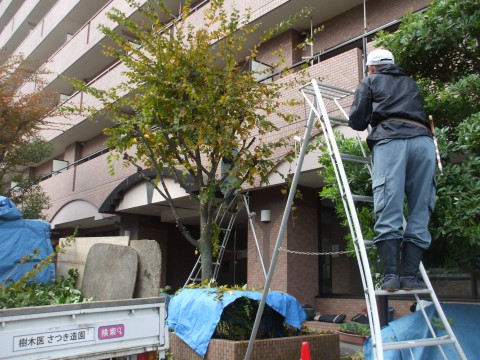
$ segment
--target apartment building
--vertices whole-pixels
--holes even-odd
[[[107,149],[103,129],[112,125],[108,119],[99,116],[92,120],[79,115],[66,118],[54,118],[61,127],[44,131],[42,135],[54,145],[54,155],[27,171],[44,176],[41,185],[51,198],[52,206],[48,211],[48,219],[51,223],[53,236],[57,238],[71,234],[76,227],[80,236],[128,235],[133,239],[155,239],[162,249],[162,286],[170,285],[176,288],[184,284],[196,260],[194,249],[179,234],[168,206],[136,173],[135,169],[115,164],[115,175],[111,176],[107,170]],[[124,0],[0,0],[0,47],[9,54],[21,54],[49,71],[47,89],[59,93],[59,101],[84,106],[94,105],[93,100],[76,91],[65,78],[79,78],[93,86],[104,89],[121,82],[123,65],[102,54],[102,44],[110,42],[98,29],[99,24],[113,25],[106,15],[113,7],[135,16]],[[307,63],[309,77],[321,78],[325,83],[353,90],[363,76],[364,41],[371,50],[374,34],[380,29],[395,31],[402,16],[411,11],[420,11],[429,5],[429,0],[334,0],[225,0],[227,6],[251,8],[252,20],[270,26],[307,6],[315,8],[311,18],[300,22],[270,41],[261,49],[257,61],[269,65],[271,49],[282,48],[287,57],[287,66],[294,67]],[[288,292],[323,313],[343,313],[351,316],[361,311],[364,301],[356,260],[345,255],[311,256],[281,252],[273,279],[272,288]],[[238,217],[227,248],[219,278],[220,282],[261,287],[264,282],[261,258],[268,269],[285,206],[285,199],[281,191],[285,183],[280,177],[272,175],[268,185],[262,184],[248,191],[250,210],[256,213],[252,220],[258,245],[246,214]],[[282,247],[291,250],[314,252],[346,250],[345,231],[340,225],[332,206],[320,200],[318,194],[322,187],[322,180],[318,175],[318,153],[312,152],[305,159],[299,183],[303,198],[295,201],[296,209],[288,224]],[[172,181],[171,188],[183,210],[182,215],[193,229],[198,226],[197,211],[182,189]],[[294,133],[305,126],[305,107],[299,106],[296,110],[303,120],[285,129],[282,135],[293,140]],[[321,25],[325,28],[315,36],[313,44],[302,50],[296,49],[313,28]],[[192,17],[199,16],[203,7],[209,6],[209,0],[195,2]],[[294,171],[294,164],[283,161],[277,167],[286,175]],[[399,313],[407,313],[410,302],[397,301],[393,304]],[[271,221],[261,221],[261,210],[269,210]],[[301,92],[291,90],[286,96],[301,99]],[[168,0],[171,9],[179,9],[180,1]],[[21,91],[27,91],[32,84],[25,84]],[[340,129],[346,133],[351,133],[350,129]]]

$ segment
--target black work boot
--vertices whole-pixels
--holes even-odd
[[[398,269],[400,248],[401,240],[395,239],[385,240],[377,242],[376,245],[379,252],[381,263],[383,267],[384,278],[381,287],[382,290],[391,291],[396,291],[400,289],[400,281],[398,273]]]
[[[424,283],[417,279],[416,275],[419,269],[419,266],[422,259],[423,253],[424,250],[410,242],[404,242],[402,248],[402,261],[400,280],[400,285],[402,290],[418,290],[427,288]]]

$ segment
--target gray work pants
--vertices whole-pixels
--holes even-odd
[[[430,246],[431,236],[428,230],[429,220],[434,208],[436,188],[435,172],[436,158],[433,139],[425,135],[407,139],[387,139],[376,142],[373,148],[372,160],[373,168],[373,181],[372,185],[374,197],[374,206],[376,222],[374,227],[375,235],[375,242],[384,240],[399,239],[411,242],[425,250]],[[405,195],[407,200],[407,227],[403,229],[403,215]]]

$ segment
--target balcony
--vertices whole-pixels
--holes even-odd
[[[0,2],[0,33],[2,32],[10,18],[16,13],[21,6],[23,4],[24,0],[4,0]]]
[[[105,41],[103,34],[97,28],[99,24],[112,25],[106,17],[106,13],[113,7],[118,7],[125,12],[129,10],[123,0],[114,0],[105,7],[93,18],[67,43],[51,58],[48,64],[48,68],[57,70],[47,77],[51,87],[59,88],[55,85],[63,82],[58,75],[80,78],[88,77],[87,71],[94,72],[111,60],[103,56],[99,43]],[[55,145],[54,156],[62,153],[65,147],[76,141],[85,141],[101,132],[106,127],[111,126],[111,122],[99,116],[95,122],[85,121],[85,117],[79,116],[73,116],[67,119],[59,117],[51,120],[56,124],[55,129],[48,129],[41,134]],[[293,5],[287,1],[283,1],[281,6],[276,2],[264,0],[253,2],[255,6],[251,8],[255,18],[261,18],[263,22],[271,22],[278,21],[279,17],[271,14],[281,12],[281,16],[286,18],[288,14],[299,10],[305,5],[311,5],[312,1],[308,0],[303,1],[299,4]],[[91,81],[90,85],[102,89],[107,89],[121,83],[123,79],[121,73],[124,68],[123,64],[114,64]],[[97,101],[80,93],[76,93],[68,100],[67,104],[75,104],[79,106],[99,106]],[[337,4],[336,12],[355,5],[359,0],[339,1],[342,6]],[[202,13],[198,11],[191,14],[190,21],[194,24],[202,21]],[[61,93],[68,94],[72,91],[69,84],[67,88],[59,89]],[[34,84],[27,84],[21,90],[29,93],[29,88],[33,89]],[[233,6],[233,0],[227,1],[227,6]],[[273,3],[277,7],[272,11]]]
[[[0,34],[0,48],[1,48],[8,53],[12,53],[29,34],[41,21],[54,4],[55,4],[56,0],[31,0],[23,3],[23,4],[13,16]]]
[[[15,54],[21,54],[27,59],[37,62],[44,63],[48,58],[77,32],[93,16],[107,4],[110,0],[59,0],[42,20],[41,25],[36,27],[15,51]]]

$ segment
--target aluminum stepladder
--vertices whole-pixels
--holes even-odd
[[[333,164],[337,181],[346,213],[358,263],[364,290],[372,338],[372,348],[375,359],[383,360],[385,350],[409,349],[413,359],[412,348],[419,347],[436,346],[443,358],[448,359],[441,345],[453,344],[460,359],[467,359],[445,315],[422,263],[419,267],[420,272],[427,289],[409,291],[401,290],[394,292],[375,290],[373,282],[366,250],[366,244],[371,245],[373,241],[365,241],[363,237],[355,206],[355,201],[374,201],[371,197],[354,195],[351,192],[347,176],[342,161],[351,161],[365,164],[369,167],[370,159],[365,156],[359,156],[340,153],[335,138],[331,122],[344,125],[348,124],[348,116],[341,106],[340,101],[353,95],[353,91],[348,90],[322,83],[314,79],[310,83],[301,88],[302,95],[320,122],[322,130],[330,157]],[[432,337],[424,339],[383,343],[376,299],[376,295],[389,296],[408,295],[413,295],[419,306]],[[447,334],[441,337],[437,337],[429,318],[418,295],[429,295]],[[329,116],[324,99],[330,100],[342,115],[342,117]],[[308,141],[310,134],[306,134],[312,126],[308,126],[303,141]],[[357,140],[362,141],[357,133]],[[309,121],[314,119],[310,116]]]
[[[230,201],[228,203],[224,202],[220,205],[215,218],[215,222],[219,227],[222,234],[223,232],[223,239],[221,243],[216,261],[213,263],[214,267],[212,280],[215,281],[217,280],[224,253],[227,245],[238,214],[244,208],[245,208],[251,227],[260,261],[265,278],[266,276],[266,271],[262,256],[256,235],[253,220],[252,220],[256,213],[250,211],[249,204],[249,196],[246,194],[235,193],[234,198]],[[195,264],[184,286],[201,281],[201,256],[199,255]]]

